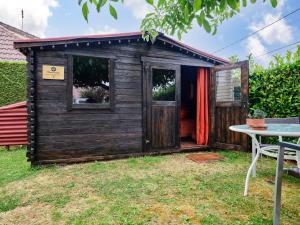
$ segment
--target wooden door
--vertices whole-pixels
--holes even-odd
[[[144,119],[146,128],[144,134],[144,148],[148,151],[154,151],[162,149],[178,148],[180,144],[179,133],[178,110],[180,106],[180,65],[154,64],[144,62],[144,100],[145,103],[143,108],[144,110]]]
[[[247,136],[236,132],[233,132],[228,129],[230,125],[244,124],[246,123],[246,119],[248,112],[248,92],[249,65],[248,61],[244,61],[234,64],[229,64],[215,67],[211,69],[210,84],[210,104],[209,108],[210,120],[210,130],[209,141],[211,146],[226,149],[239,149],[248,150],[248,140]]]

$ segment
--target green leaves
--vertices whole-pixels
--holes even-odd
[[[146,4],[151,5],[152,9],[151,13],[146,15],[141,24],[142,31],[146,34],[150,34],[151,38],[148,40],[154,40],[156,31],[160,31],[170,35],[177,35],[179,39],[183,33],[187,33],[193,26],[193,22],[196,20],[199,25],[207,32],[214,34],[217,32],[217,27],[224,21],[229,19],[238,13],[241,6],[246,7],[248,2],[254,3],[259,1],[253,0],[176,0],[178,1],[170,0],[146,0]],[[101,12],[101,7],[106,9],[105,5],[108,5],[108,9],[111,15],[115,19],[119,18],[117,12],[113,5],[116,3],[123,3],[125,0],[109,0],[109,4],[107,4],[108,0],[77,0],[79,5],[82,6],[82,14],[86,21],[88,20],[89,8],[91,6],[95,7],[98,12]],[[277,0],[262,0],[264,1],[270,2],[273,7],[277,6]]]
[[[153,0],[146,0],[148,4],[153,5]]]
[[[198,23],[201,27],[203,23],[204,18],[205,20],[205,15],[204,11],[201,11],[200,16],[198,18]]]
[[[206,32],[210,33],[211,31],[211,26],[208,21],[205,17],[205,13],[202,11],[198,17],[195,19],[197,19],[197,23],[201,26],[203,26],[206,31]],[[216,32],[216,28],[214,32],[214,33]]]
[[[208,21],[204,18],[203,21],[203,25],[206,31],[206,32],[210,33],[211,31],[211,27]]]
[[[198,26],[202,26],[202,22],[203,23],[200,16],[199,16],[197,18],[196,16],[197,23],[200,25]]]
[[[193,7],[195,11],[199,11],[201,9],[202,1],[203,0],[194,0],[194,2]]]
[[[188,4],[186,4],[184,10],[184,17],[186,24],[188,22],[189,18],[189,11]]]
[[[117,13],[115,8],[110,4],[109,6],[109,10],[112,17],[113,16],[116,20],[117,18]]]
[[[214,26],[214,31],[213,29],[212,35],[215,35],[217,32],[217,28],[218,27]]]
[[[158,0],[157,8],[158,7],[159,8],[161,6],[165,3],[165,0]]]
[[[85,20],[88,22],[89,9],[89,5],[87,4],[91,4],[94,5],[98,13],[99,11],[100,13],[100,9],[107,3],[107,0],[78,0],[78,4],[81,5],[82,5],[82,14]],[[114,17],[114,19],[117,19],[117,12],[115,8],[110,4],[109,7],[109,11],[112,17]],[[111,0],[109,1],[115,2],[119,2],[119,0]],[[148,0],[150,1],[152,0]]]
[[[226,7],[226,0],[221,0],[220,3],[219,7],[222,13],[225,9]]]
[[[239,1],[235,0],[227,0],[228,5],[234,10],[237,10],[239,6]]]
[[[247,5],[247,0],[243,0],[242,3],[243,3],[243,7],[246,7]]]
[[[277,5],[277,0],[270,0],[272,6],[274,9]]]
[[[99,0],[100,6],[101,7],[102,7],[106,4],[107,0]]]
[[[82,13],[86,21],[88,21],[88,16],[89,10],[87,4],[87,2],[85,2],[82,6]]]
[[[101,4],[101,0],[97,1],[98,0],[93,0],[93,2],[96,7],[97,12],[100,12]]]

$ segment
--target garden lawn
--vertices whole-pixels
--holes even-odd
[[[24,149],[9,151],[2,149],[0,153],[0,224],[162,224],[207,224],[211,225],[236,224],[260,225],[272,224],[273,202],[273,184],[276,161],[264,158],[259,160],[257,168],[257,177],[250,180],[249,197],[243,197],[244,179],[251,158],[249,153],[223,151],[218,152],[225,157],[225,161],[203,164],[197,164],[187,159],[185,154],[178,154],[163,156],[134,158],[104,162],[100,162],[63,166],[55,166],[39,168],[31,168],[26,159]],[[281,213],[282,224],[300,225],[300,181],[292,177],[284,176],[283,183],[283,205]]]

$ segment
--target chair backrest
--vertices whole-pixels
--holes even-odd
[[[289,117],[287,118],[265,118],[265,123],[268,124],[299,124],[299,118],[297,117]]]

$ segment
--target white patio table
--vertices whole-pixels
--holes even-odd
[[[264,154],[264,152],[268,155],[267,151],[270,147],[269,146],[265,147],[261,147],[257,139],[256,135],[273,136],[278,136],[280,140],[283,137],[300,137],[300,125],[298,124],[267,124],[267,129],[265,130],[255,130],[251,128],[246,125],[238,125],[230,126],[229,129],[233,131],[238,132],[244,133],[250,136],[252,140],[252,162],[248,170],[246,178],[245,185],[244,196],[247,196],[249,187],[249,181],[251,172],[252,170],[252,175],[255,176],[256,170],[256,163],[260,155],[260,154]],[[299,138],[298,143],[299,145],[300,139],[300,138]]]

